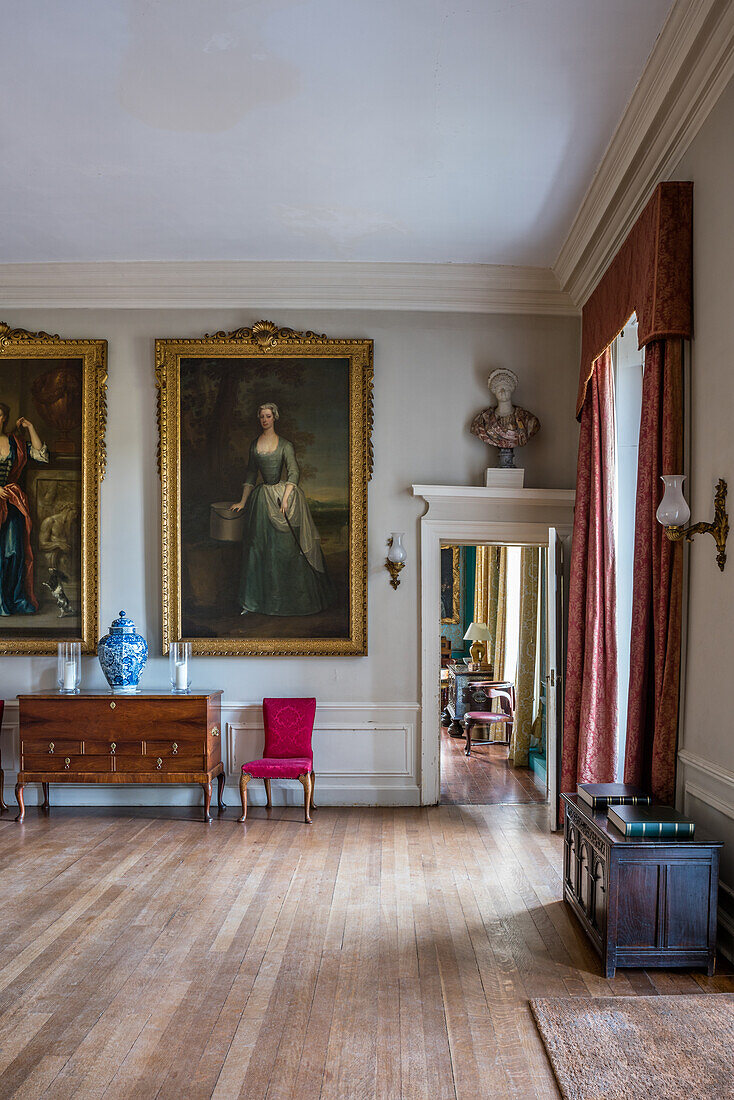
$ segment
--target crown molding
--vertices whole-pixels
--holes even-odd
[[[658,182],[667,178],[686,151],[734,73],[734,3],[730,0],[675,0],[638,83],[588,189],[553,268],[559,284],[578,306],[586,301],[629,232]]]
[[[375,263],[268,262],[246,261],[238,262],[165,262],[0,264],[0,303],[6,312],[14,308],[175,308],[328,309],[575,315],[579,312],[567,294],[561,291],[551,269],[498,265]]]

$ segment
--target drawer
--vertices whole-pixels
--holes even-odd
[[[204,770],[202,753],[172,756],[174,755],[117,756],[113,758],[115,762],[115,772],[120,773],[150,773],[154,775],[163,773],[186,772],[193,771],[200,772]]]
[[[44,698],[25,698],[21,699],[20,722],[23,736],[53,740],[63,735],[96,741],[145,740],[147,736],[180,741],[202,741],[207,730],[207,716],[206,699],[202,697],[182,697],[150,698],[143,696]]]
[[[78,754],[48,755],[23,754],[21,771],[52,774],[68,772],[79,773],[110,774],[112,770],[112,758],[108,756],[89,756]]]
[[[117,741],[107,738],[90,740],[85,738],[82,744],[84,755],[117,755],[121,754],[130,755],[142,755],[144,751],[144,742],[138,739],[122,739]]]
[[[166,740],[149,741],[145,742],[145,755],[149,756],[169,758],[177,757],[181,760],[184,756],[187,760],[193,759],[203,762],[205,751],[205,746],[202,739],[197,746],[191,743]]]
[[[31,754],[35,755],[40,754],[54,755],[58,756],[77,755],[82,752],[82,743],[78,740],[58,739],[24,738],[21,744],[21,755]]]

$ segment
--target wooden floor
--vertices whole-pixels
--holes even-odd
[[[508,762],[508,747],[500,744],[490,745],[479,745],[473,749],[469,758],[465,756],[466,739],[451,737],[443,727],[441,733],[441,804],[462,804],[489,805],[511,803],[546,802],[546,793],[536,783],[533,773],[529,768],[511,767]]]
[[[233,809],[206,827],[188,811],[29,810],[23,828],[5,814],[0,821],[0,1097],[5,1098],[297,1098],[426,1099],[557,1096],[556,1087],[528,1008],[527,998],[539,995],[629,995],[734,990],[732,976],[706,977],[696,972],[622,971],[611,982],[600,977],[598,962],[561,901],[561,839],[539,831],[545,806],[474,806],[415,809],[320,809],[308,828],[295,809],[253,809],[247,827],[237,826]]]

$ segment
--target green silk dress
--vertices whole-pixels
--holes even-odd
[[[257,449],[257,439],[251,444],[245,484],[254,486],[246,502],[239,600],[242,610],[275,616],[307,616],[323,611],[335,602],[335,591],[326,569],[319,537],[304,494],[298,484],[300,473],[293,446],[289,441],[280,438],[274,452],[262,454]],[[293,487],[288,501],[287,519],[279,509],[287,484]]]

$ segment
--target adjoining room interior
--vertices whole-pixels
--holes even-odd
[[[547,546],[451,545],[441,545],[441,802],[445,804],[496,804],[546,801],[548,796],[547,770],[546,642]],[[498,711],[498,721],[466,719],[466,714],[488,714]]]
[[[730,735],[734,582],[728,491],[734,477],[734,202],[734,0],[520,0],[375,4],[373,0],[74,0],[5,5],[0,310],[0,1100],[734,1100],[734,738]]]

